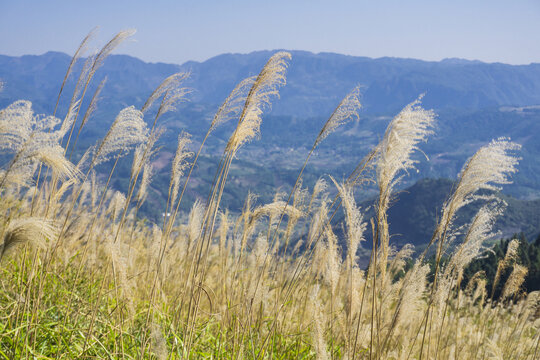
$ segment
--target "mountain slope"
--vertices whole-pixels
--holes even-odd
[[[410,243],[421,248],[430,241],[444,202],[451,193],[454,183],[448,179],[422,179],[412,186],[398,193],[395,198],[388,212],[389,231],[391,235],[391,243],[400,246]],[[501,195],[501,197],[508,205],[503,215],[499,217],[495,225],[494,231],[500,231],[499,237],[508,237],[516,233],[524,233],[527,239],[533,241],[540,233],[540,200],[519,200],[509,196]],[[459,212],[454,226],[461,226],[470,221],[481,206],[481,202],[477,202],[467,206]],[[360,203],[360,207],[366,210],[365,220],[374,215],[372,209],[374,201],[370,200]],[[368,248],[371,241],[371,234],[368,228],[366,236],[367,242],[363,244]]]
[[[540,64],[517,66],[451,59],[438,62],[390,58],[373,59],[326,53],[316,54],[294,50],[287,76],[287,85],[280,90],[280,99],[275,100],[271,111],[265,114],[261,129],[261,139],[245,146],[237,155],[247,169],[260,169],[262,164],[271,173],[278,173],[277,169],[286,170],[287,175],[275,176],[275,184],[289,184],[289,177],[294,178],[320,128],[344,95],[357,84],[363,84],[363,106],[359,122],[347,125],[325,139],[312,158],[307,170],[314,179],[327,173],[339,178],[348,175],[356,163],[379,140],[392,117],[406,104],[427,90],[423,103],[425,108],[434,108],[438,115],[436,133],[421,147],[430,160],[418,153],[418,174],[412,173],[402,184],[407,187],[423,177],[439,177],[454,178],[463,164],[479,147],[500,136],[510,137],[523,146],[519,171],[514,178],[514,184],[505,188],[505,192],[521,198],[533,199],[540,196],[540,145],[536,138],[540,131],[540,109],[531,105],[540,104]],[[161,139],[166,151],[174,154],[178,132],[185,130],[191,133],[195,142],[200,141],[215,110],[240,79],[258,72],[272,52],[261,51],[248,54],[223,54],[202,62],[188,62],[182,65],[146,63],[130,56],[114,55],[106,60],[89,89],[83,110],[100,80],[106,76],[108,80],[95,113],[82,133],[79,150],[91,145],[106,132],[119,110],[128,105],[141,106],[152,91],[166,76],[179,71],[191,71],[187,84],[192,90],[189,102],[183,103],[175,113],[167,114],[159,124],[168,130]],[[35,112],[49,114],[53,112],[58,91],[70,60],[68,55],[51,52],[38,56],[0,57],[0,77],[6,84],[0,95],[0,109],[19,99],[32,100]],[[213,157],[219,156],[232,129],[230,124],[218,129],[209,140],[203,154]],[[83,64],[78,64],[67,85],[57,115],[63,118],[78,72]],[[257,170],[250,181],[250,190],[255,191],[266,183],[265,172]],[[231,189],[230,198],[245,197]],[[206,197],[206,193],[202,190],[192,196]],[[274,195],[264,193],[262,198],[270,198]],[[240,179],[233,176],[231,184]],[[76,151],[75,160],[81,154]]]

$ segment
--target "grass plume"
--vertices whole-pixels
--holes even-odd
[[[65,118],[35,115],[30,102],[19,100],[0,111],[0,149],[13,157],[0,170],[0,259],[0,355],[9,358],[84,358],[185,359],[189,358],[258,359],[268,358],[341,359],[481,358],[528,359],[537,357],[540,329],[538,321],[540,294],[521,291],[528,271],[517,261],[518,241],[511,242],[495,276],[491,299],[487,294],[485,274],[477,273],[464,285],[463,269],[486,248],[486,240],[492,239],[495,219],[503,214],[504,202],[480,195],[480,190],[495,190],[510,182],[519,160],[515,154],[520,146],[502,137],[480,148],[464,165],[453,192],[443,206],[430,246],[436,245],[435,261],[428,264],[427,253],[415,258],[413,246],[395,247],[386,215],[402,177],[415,168],[420,145],[431,135],[436,114],[421,107],[419,99],[406,106],[390,123],[379,144],[365,156],[343,181],[322,178],[309,190],[301,176],[310,157],[320,143],[344,123],[358,118],[360,90],[356,87],[337,106],[316,137],[289,195],[278,190],[272,201],[263,204],[254,193],[247,196],[243,210],[235,212],[220,207],[232,162],[243,145],[258,136],[263,115],[284,85],[290,53],[278,52],[271,57],[258,75],[247,78],[234,87],[215,114],[192,162],[189,147],[192,136],[180,132],[168,188],[159,188],[154,180],[153,157],[159,150],[161,130],[156,121],[185,99],[187,73],[172,74],[150,95],[140,111],[131,105],[121,110],[103,139],[85,152],[77,167],[66,158],[62,140],[73,130],[89,82],[108,54],[131,34],[123,31],[85,63]],[[179,211],[184,192],[207,139],[219,125],[236,120],[236,125],[225,146],[207,201],[196,199],[189,213]],[[169,196],[164,210],[172,215],[160,225],[136,216],[151,188]],[[378,191],[372,218],[354,199],[366,184],[375,184]],[[456,213],[471,201],[486,201],[467,226],[455,229]],[[115,167],[128,169],[130,179],[125,194],[113,188]],[[104,82],[94,94],[78,132],[93,113]],[[51,169],[53,176],[43,175],[40,188],[35,182],[35,171],[40,164]],[[492,294],[508,269],[513,269],[504,285],[500,302]],[[95,167],[109,160],[115,160],[108,175],[97,173]],[[369,264],[360,266],[359,257],[366,254],[368,241],[373,245]],[[86,38],[71,62],[75,64],[86,44]],[[131,168],[122,158],[133,150]],[[154,115],[153,126],[147,126],[143,116]],[[337,211],[343,211],[344,224],[336,223]],[[372,239],[366,239],[368,226],[372,227]]]

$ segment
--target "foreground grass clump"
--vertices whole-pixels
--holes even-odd
[[[180,133],[177,152],[172,162],[169,188],[160,190],[169,195],[164,213],[172,214],[160,224],[152,224],[136,217],[151,185],[153,155],[160,136],[159,119],[188,93],[181,85],[187,74],[172,74],[151,94],[141,110],[129,106],[118,114],[105,138],[89,149],[75,152],[79,133],[90,118],[103,84],[98,87],[84,115],[79,116],[85,93],[95,72],[105,58],[129,33],[121,32],[95,56],[87,58],[64,120],[35,116],[29,101],[19,101],[0,111],[0,148],[13,155],[0,174],[1,241],[0,246],[0,356],[7,358],[118,358],[157,359],[202,358],[247,359],[341,358],[400,359],[495,358],[536,359],[539,353],[539,294],[520,292],[527,269],[515,261],[515,245],[510,245],[499,269],[513,269],[503,288],[501,300],[496,303],[481,271],[462,285],[464,268],[484,250],[483,242],[491,237],[492,222],[504,211],[504,202],[477,194],[482,189],[495,190],[510,181],[510,175],[516,171],[518,145],[504,138],[492,141],[474,154],[459,173],[456,188],[441,210],[440,220],[425,252],[411,261],[413,247],[393,248],[386,214],[401,176],[415,166],[411,156],[432,132],[435,114],[420,107],[420,99],[406,106],[390,123],[380,143],[362,159],[344,182],[320,179],[311,190],[302,185],[302,172],[318,145],[340,125],[356,117],[360,105],[358,88],[345,97],[321,129],[290,193],[277,193],[272,203],[257,205],[255,195],[248,195],[241,213],[233,214],[219,207],[231,164],[240,147],[257,136],[263,113],[284,83],[289,54],[281,51],[270,58],[259,74],[241,82],[219,108],[196,154],[190,151],[190,134]],[[226,145],[207,199],[195,202],[185,222],[178,221],[178,209],[205,143],[217,126],[233,119],[237,124]],[[132,149],[134,153],[128,190],[125,194],[108,189],[117,163]],[[367,183],[375,183],[379,192],[373,219],[365,218],[353,195]],[[458,210],[474,200],[485,204],[465,228],[452,225]],[[113,165],[105,181],[98,181],[94,168],[105,161]],[[368,267],[358,265],[360,248],[372,250]],[[340,210],[344,215],[344,224],[336,224],[333,216]],[[363,238],[367,225],[373,228],[373,239]],[[71,162],[72,154],[85,152],[76,165]],[[87,44],[87,37],[75,55],[74,64]],[[338,190],[335,198],[330,195],[330,184]],[[428,263],[427,254],[434,254],[434,262]]]

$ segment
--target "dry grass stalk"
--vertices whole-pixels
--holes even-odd
[[[163,96],[170,97],[177,97],[176,99],[184,98],[185,94],[189,93],[188,89],[180,87],[183,83],[190,75],[189,73],[176,73],[166,78],[152,93],[148,98],[145,103],[141,109],[142,112],[145,113],[149,110],[157,99]],[[172,110],[171,106],[175,103],[169,100],[169,105],[166,110]],[[164,110],[158,111],[163,115]],[[172,94],[178,94],[173,96]]]
[[[261,116],[264,109],[270,106],[272,97],[279,96],[278,87],[285,85],[285,74],[287,66],[287,60],[291,60],[291,55],[286,52],[278,52],[270,58],[254,81],[250,89],[243,107],[235,133],[230,138],[225,151],[235,154],[240,147],[254,138],[258,135],[261,122]],[[242,87],[249,85],[241,83]]]
[[[5,255],[14,250],[19,244],[27,244],[39,247],[40,248],[45,248],[47,241],[53,239],[56,234],[56,229],[51,221],[37,218],[21,218],[10,221],[4,230],[0,254],[0,259]]]
[[[119,113],[108,132],[95,150],[93,156],[92,164],[95,166],[108,160],[112,157],[120,157],[126,155],[129,150],[135,146],[148,140],[148,130],[144,121],[142,112],[132,106],[124,109]]]
[[[188,147],[191,142],[191,135],[184,132],[179,135],[178,139],[178,143],[176,153],[172,163],[171,178],[169,188],[170,199],[169,204],[171,209],[174,205],[178,195],[180,184],[180,180],[185,170],[190,164],[186,160],[193,156],[192,152],[188,151]]]
[[[538,322],[533,319],[539,298],[533,293],[524,301],[519,295],[527,270],[515,262],[517,243],[512,242],[500,268],[515,267],[503,290],[506,307],[485,305],[485,279],[478,273],[463,292],[459,286],[464,267],[483,249],[483,241],[490,236],[495,217],[502,211],[501,204],[487,205],[476,215],[447,265],[436,270],[434,284],[428,282],[430,268],[419,259],[408,271],[405,267],[413,249],[406,247],[398,251],[391,246],[386,214],[391,195],[402,174],[415,166],[411,155],[430,132],[433,114],[412,103],[392,121],[383,139],[343,184],[335,183],[340,197],[330,202],[325,181],[318,181],[310,195],[303,187],[300,174],[288,200],[279,193],[270,204],[255,205],[255,196],[248,196],[244,210],[238,216],[220,210],[220,201],[233,157],[242,145],[257,135],[261,114],[284,81],[286,54],[280,53],[270,60],[258,77],[249,78],[238,85],[218,110],[207,134],[229,119],[239,117],[239,123],[226,148],[208,202],[196,202],[185,223],[178,225],[174,221],[182,196],[178,183],[185,169],[186,139],[175,157],[168,207],[175,206],[174,217],[164,229],[136,219],[136,212],[147,195],[152,172],[150,160],[160,130],[148,130],[142,120],[144,113],[129,107],[122,112],[101,144],[85,155],[76,168],[64,158],[59,141],[79,111],[77,93],[60,130],[55,130],[60,121],[54,117],[35,117],[29,102],[16,102],[0,112],[0,147],[15,153],[15,161],[2,175],[14,181],[4,181],[0,206],[7,216],[1,219],[1,254],[11,252],[13,261],[2,261],[2,274],[16,274],[2,277],[0,292],[1,307],[6,308],[9,349],[0,348],[8,356],[38,354],[49,350],[42,340],[42,326],[48,324],[47,304],[54,304],[54,313],[63,316],[62,325],[49,329],[82,329],[54,334],[56,353],[39,354],[48,357],[60,357],[69,350],[72,356],[84,357],[117,355],[166,358],[181,353],[184,357],[206,355],[258,358],[275,357],[278,350],[292,358],[302,356],[362,358],[370,353],[373,358],[473,358],[491,355],[503,358],[531,358],[536,353]],[[460,175],[460,183],[445,206],[436,236],[444,253],[450,238],[458,239],[452,225],[456,211],[475,198],[476,191],[508,182],[518,160],[510,154],[518,146],[500,138],[472,157]],[[376,159],[380,197],[373,226],[379,242],[368,275],[359,267],[357,255],[366,225],[356,204],[352,189],[367,177]],[[107,189],[114,169],[101,189],[92,166],[113,157],[115,167],[126,146],[135,150],[127,196]],[[150,97],[143,110],[147,113],[157,98],[162,98],[156,119],[178,101],[178,75],[165,81]],[[355,117],[358,101],[358,89],[348,100],[344,99],[315,142],[315,146],[342,122]],[[59,188],[46,179],[41,193],[35,188],[24,189],[24,172],[34,173],[37,163],[45,163],[59,174],[55,178],[65,180]],[[59,236],[50,221],[27,217],[30,198],[36,197],[32,208],[38,214],[47,213],[49,206],[66,221]],[[344,207],[346,226],[340,239],[332,229],[332,218],[341,203]],[[279,240],[298,240],[292,252],[279,253],[270,236],[274,226]],[[108,47],[90,61],[83,80],[112,48]],[[36,252],[15,251],[15,244],[38,244]],[[90,168],[77,190],[72,188],[82,168]],[[66,240],[55,254],[48,245],[61,237]],[[143,174],[135,206],[131,201],[141,170]],[[279,217],[289,217],[286,229],[277,226]],[[61,294],[70,294],[67,306],[62,303]],[[105,330],[114,332],[114,336],[99,336]],[[420,343],[419,332],[424,328],[427,333]],[[20,124],[20,129],[10,129],[10,124]],[[0,345],[8,339],[0,333]],[[38,152],[37,144],[50,153]],[[45,253],[49,261],[40,261]]]

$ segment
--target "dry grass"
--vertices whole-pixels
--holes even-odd
[[[174,74],[152,93],[141,111],[131,106],[121,111],[103,140],[86,152],[85,159],[75,166],[65,156],[71,135],[90,79],[112,49],[131,33],[121,32],[84,66],[65,121],[35,116],[28,101],[19,101],[0,112],[0,147],[14,155],[0,175],[1,240],[0,287],[0,358],[146,358],[169,359],[187,358],[448,359],[501,358],[538,359],[540,294],[520,292],[527,269],[516,263],[511,248],[499,268],[514,266],[500,303],[493,303],[480,273],[465,286],[461,286],[463,269],[479,253],[504,205],[490,198],[466,229],[453,228],[455,213],[468,202],[479,200],[478,189],[492,189],[509,182],[509,176],[516,171],[518,145],[501,138],[480,149],[464,166],[453,194],[445,204],[430,245],[437,245],[434,280],[428,281],[429,267],[421,255],[406,272],[404,267],[414,251],[410,245],[398,250],[392,246],[386,215],[395,188],[405,172],[415,166],[410,157],[430,134],[435,114],[421,108],[419,100],[409,105],[391,121],[383,139],[342,184],[332,179],[339,195],[331,200],[326,181],[320,180],[312,190],[302,187],[302,172],[315,148],[341,124],[359,115],[358,89],[354,89],[338,106],[315,140],[289,196],[277,193],[273,203],[256,206],[254,196],[248,195],[242,212],[235,215],[219,207],[230,165],[241,146],[258,135],[262,114],[285,81],[288,53],[275,53],[257,76],[242,81],[220,107],[195,157],[190,158],[189,136],[181,134],[172,169],[166,212],[173,214],[161,225],[138,220],[136,213],[145,200],[152,173],[149,163],[161,131],[156,125],[158,119],[188,92],[181,86],[186,74]],[[185,224],[177,221],[179,204],[205,142],[218,125],[235,118],[238,124],[224,150],[208,199],[195,202]],[[127,151],[137,148],[126,195],[107,189],[116,165]],[[367,220],[353,197],[368,180],[377,183],[379,190],[375,217]],[[98,184],[92,168],[104,161],[115,162],[105,184]],[[370,241],[372,250],[368,268],[358,267],[358,250]],[[343,239],[337,239],[333,217],[342,206],[345,216]],[[143,119],[156,101],[162,101],[154,119]],[[373,239],[363,238],[366,227],[373,227]],[[87,109],[91,113],[95,107],[95,95]],[[449,262],[442,263],[442,255],[449,255]],[[86,38],[75,58],[86,45]]]

